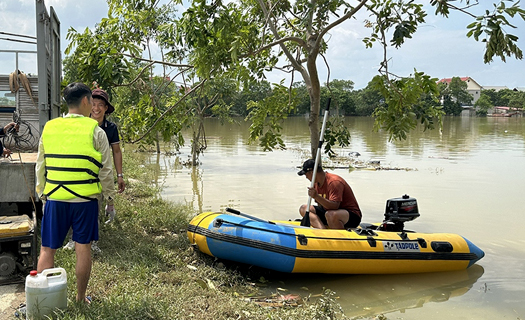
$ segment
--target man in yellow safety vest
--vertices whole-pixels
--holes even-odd
[[[46,122],[40,140],[36,168],[36,190],[39,196],[46,201],[43,214],[41,234],[42,244],[37,268],[39,272],[53,267],[56,250],[61,247],[70,227],[73,231],[72,239],[76,242],[76,253],[77,301],[88,301],[86,293],[91,271],[91,241],[98,241],[98,204],[97,197],[101,192],[111,208],[115,194],[111,158],[111,153],[106,135],[95,120],[89,118],[92,106],[92,97],[90,88],[83,83],[71,83],[64,90],[63,95],[68,107],[69,114]]]

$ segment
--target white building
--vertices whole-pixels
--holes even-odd
[[[467,83],[467,92],[473,96],[472,105],[474,105],[479,98],[481,93],[481,90],[485,88],[483,87],[470,77],[461,77],[460,79],[465,82]],[[448,86],[453,78],[444,78],[440,80],[439,79],[438,83],[446,83]]]

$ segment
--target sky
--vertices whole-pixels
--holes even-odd
[[[506,64],[496,57],[491,64],[483,64],[484,45],[466,36],[467,31],[466,26],[473,21],[472,18],[458,12],[452,12],[448,20],[434,15],[434,10],[430,9],[425,24],[421,25],[412,39],[408,39],[400,49],[391,48],[389,53],[390,61],[389,70],[399,76],[409,76],[416,70],[427,74],[435,78],[470,77],[482,86],[506,86],[511,89],[518,87],[525,87],[525,61],[508,58]],[[329,47],[326,58],[330,66],[330,79],[350,80],[354,82],[356,90],[362,88],[378,73],[379,64],[382,59],[382,49],[378,46],[371,49],[366,49],[361,39],[370,35],[370,30],[362,26],[366,16],[361,15],[340,25],[332,30],[327,38]],[[89,28],[94,28],[95,24],[107,15],[107,4],[105,0],[44,0],[47,7],[53,6],[61,23],[61,40],[62,54],[68,43],[66,39],[67,30],[71,27],[79,31]],[[35,7],[35,0],[0,0],[0,32],[36,36]],[[19,68],[22,72],[35,74],[37,69],[35,54],[19,54]],[[15,55],[11,53],[0,53],[0,74],[8,74],[15,70]],[[36,45],[0,40],[0,50],[36,50]],[[519,37],[518,46],[525,51],[525,22],[516,23],[517,29],[510,29],[509,32]],[[282,79],[290,79],[288,75],[279,71],[274,71],[266,76],[270,82],[277,83]],[[327,70],[323,61],[320,57],[317,62],[321,80],[324,84],[327,79]],[[15,38],[1,33],[0,38]],[[295,74],[295,81],[299,80],[301,75]],[[493,2],[483,0],[484,6]],[[482,8],[474,8],[479,12]],[[429,1],[415,1],[421,3]]]

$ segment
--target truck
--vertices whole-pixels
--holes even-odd
[[[61,97],[62,62],[60,44],[60,22],[53,7],[48,11],[43,0],[35,0],[36,12],[36,37],[1,32],[11,38],[3,38],[4,41],[16,41],[35,45],[36,50],[0,50],[1,53],[14,55],[13,73],[0,75],[0,125],[4,126],[13,121],[19,124],[19,131],[8,132],[3,138],[3,144],[13,152],[10,158],[0,159],[0,285],[23,282],[31,270],[36,270],[38,251],[37,226],[42,214],[42,203],[35,191],[35,169],[39,138],[46,122],[60,115]],[[26,74],[19,69],[19,57],[23,54],[35,55],[37,63],[37,74]]]

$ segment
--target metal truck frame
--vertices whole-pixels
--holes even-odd
[[[0,285],[25,281],[26,274],[37,267],[37,222],[42,214],[42,203],[35,193],[35,176],[36,154],[38,142],[29,153],[14,153],[13,161],[0,161]],[[38,76],[26,75],[29,84],[28,93],[22,84],[16,92],[12,92],[9,86],[9,75],[0,75],[0,91],[9,91],[15,95],[15,106],[0,107],[0,126],[12,121],[18,115],[37,129],[34,133],[39,138],[45,124],[49,120],[60,116],[62,65],[60,45],[60,22],[53,6],[48,14],[44,0],[35,0],[36,11],[36,42],[22,41],[36,44],[36,51],[13,50],[0,50],[0,52],[6,52],[15,54],[15,61],[14,72],[20,74],[18,68],[18,53],[31,54],[37,54]],[[26,38],[35,39],[35,37],[22,36]]]

